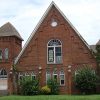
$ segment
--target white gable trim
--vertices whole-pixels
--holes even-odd
[[[15,65],[16,64],[22,55],[29,43],[38,29],[45,18],[47,14],[48,14],[52,7],[54,5],[61,14],[65,19],[71,26],[77,34],[85,44],[89,49],[90,49],[89,45],[87,43],[83,38],[72,24],[63,13],[57,6],[53,1],[52,1],[50,5],[45,12],[39,22],[36,26],[31,34],[25,44],[23,48],[17,57],[15,61]]]

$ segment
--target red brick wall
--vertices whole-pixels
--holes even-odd
[[[12,87],[13,83],[12,80],[10,78],[12,77],[9,77],[10,76],[10,72],[9,74],[11,68],[13,64],[14,59],[19,53],[22,48],[22,41],[18,39],[15,37],[0,37],[0,49],[1,49],[3,53],[3,58],[1,62],[0,60],[0,70],[4,68],[7,72],[8,76],[8,88],[8,92],[11,93],[13,92],[12,88],[14,87]],[[9,56],[8,60],[5,60],[4,57],[4,52],[5,48],[8,48],[9,50]]]
[[[65,86],[61,86],[60,88],[60,92],[64,94],[65,93],[69,94],[75,92],[73,91],[77,91],[71,87],[71,84],[73,84],[71,79],[71,75],[72,74],[68,73],[68,65],[72,65],[72,67],[71,69],[73,74],[75,69],[76,70],[77,69],[77,65],[86,64],[88,64],[93,65],[94,69],[96,67],[96,63],[90,51],[83,42],[77,34],[68,23],[61,15],[55,7],[52,7],[52,8],[49,12],[44,20],[36,32],[34,36],[31,40],[21,57],[18,62],[17,65],[18,70],[21,71],[27,72],[30,71],[39,71],[38,68],[40,66],[42,67],[41,74],[41,86],[44,86],[46,83],[46,77],[45,79],[46,73],[46,69],[49,68],[52,73],[55,67],[56,67],[59,75],[59,71],[63,68],[65,72]],[[50,39],[59,39],[62,43],[62,55],[63,63],[61,64],[56,65],[51,64],[47,64],[47,44]],[[58,23],[59,24],[55,27],[51,27],[51,23],[52,19],[55,19]]]

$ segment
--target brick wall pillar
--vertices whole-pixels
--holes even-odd
[[[13,73],[11,69],[8,75],[8,91],[9,95],[13,94]]]
[[[72,74],[71,65],[69,65],[68,68],[68,94],[72,94]]]

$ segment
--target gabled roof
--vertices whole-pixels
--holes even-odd
[[[23,48],[19,54],[15,61],[15,65],[16,64],[25,50],[31,40],[38,29],[45,18],[49,12],[52,8],[54,6],[60,13],[64,18],[70,25],[81,39],[88,48],[90,49],[89,45],[87,43],[82,37],[76,29],[72,24],[66,17],[63,13],[57,6],[53,1],[52,1],[50,5],[47,9],[43,16],[42,17],[39,22],[36,26],[35,28],[28,39]]]
[[[90,45],[90,47],[93,52],[97,52],[96,49],[96,45]]]
[[[96,45],[100,45],[100,39],[96,44]]]
[[[9,36],[14,36],[20,39],[21,40],[23,40],[18,32],[12,24],[8,22],[9,23],[7,23],[0,27],[0,37]]]

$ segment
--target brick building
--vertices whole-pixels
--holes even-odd
[[[10,93],[11,89],[10,87],[11,87],[13,83],[11,82],[9,77],[10,73],[11,66],[15,63],[14,62],[15,57],[17,57],[22,48],[22,40],[23,40],[20,35],[14,27],[8,22],[9,23],[7,23],[0,28],[0,92],[4,92],[4,93],[9,91]]]
[[[0,35],[0,59],[2,58],[1,62],[0,63],[0,68],[6,73],[6,77],[7,81],[8,84],[6,88],[9,93],[13,93],[17,88],[17,84],[16,86],[10,85],[15,83],[12,70],[10,70],[12,67],[14,59],[17,55],[17,57],[15,60],[15,64],[17,71],[18,78],[16,80],[20,79],[23,75],[29,76],[29,75],[34,78],[40,77],[40,86],[42,86],[46,85],[48,79],[52,77],[58,80],[60,84],[60,93],[63,94],[72,94],[77,93],[77,90],[75,89],[72,77],[76,70],[82,66],[80,65],[86,64],[92,66],[95,70],[96,68],[96,62],[92,54],[89,46],[86,42],[71,23],[57,6],[54,2],[52,2],[46,11],[37,25],[28,39],[22,50],[21,49],[21,45],[22,39],[18,32],[13,28],[12,28],[12,32],[9,27],[13,27],[10,23],[8,23],[2,27],[0,29],[3,30],[3,27],[7,26],[6,30],[4,30],[4,33],[1,30]],[[2,49],[4,54],[5,52],[5,56],[1,57],[2,55]],[[9,57],[8,54],[8,50],[9,52]],[[7,34],[7,36],[3,33]],[[7,55],[7,59],[5,59],[6,57]],[[19,54],[20,49],[21,51]]]

